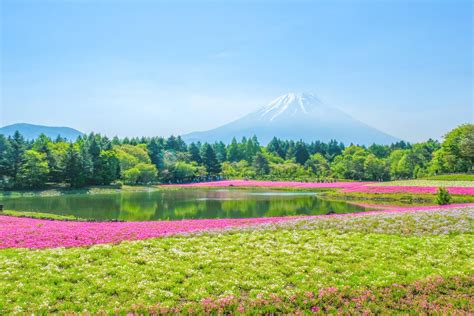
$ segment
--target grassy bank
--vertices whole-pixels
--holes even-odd
[[[432,180],[451,181],[474,181],[474,174],[443,174],[445,175],[441,175],[431,176],[423,178],[425,180]]]
[[[466,312],[474,308],[466,295],[473,289],[474,238],[472,232],[472,209],[461,210],[365,216],[294,222],[219,232],[195,234],[88,247],[48,249],[41,250],[13,249],[0,249],[0,314],[65,312],[88,313],[204,313],[284,313],[300,311],[326,313],[388,313],[395,311],[406,313],[434,312]]]
[[[131,186],[127,185],[119,186],[97,186],[75,189],[60,187],[52,187],[47,189],[41,190],[20,190],[4,191],[0,191],[0,199],[5,198],[19,198],[23,197],[50,196],[56,196],[70,194],[103,194],[123,192],[143,192],[153,190],[160,190],[163,188],[159,186]]]
[[[474,181],[461,181],[457,179],[448,180],[434,179],[417,179],[413,180],[401,180],[384,182],[380,182],[372,185],[377,186],[406,186],[427,187],[474,187]]]
[[[336,190],[331,190],[320,194],[322,198],[334,200],[357,201],[363,202],[364,201],[369,201],[376,202],[381,204],[386,203],[397,205],[432,205],[437,204],[436,195],[434,194],[421,194],[399,193],[365,193],[349,192],[351,193],[340,192]],[[474,195],[452,195],[451,204],[461,203],[474,203]]]
[[[70,215],[60,215],[47,213],[33,212],[28,212],[9,210],[3,210],[5,211],[0,211],[0,215],[7,216],[22,217],[40,219],[60,220],[69,221],[86,221],[87,219],[80,218]]]

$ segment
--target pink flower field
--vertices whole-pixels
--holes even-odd
[[[269,181],[247,180],[225,180],[223,181],[203,182],[186,184],[178,185],[166,185],[169,187],[230,187],[256,187],[279,188],[347,188],[354,188],[373,183],[371,182],[337,182],[329,183],[307,182],[285,181]]]
[[[341,192],[346,192],[369,193],[403,193],[426,194],[433,194],[437,192],[438,188],[436,187],[405,186],[378,186],[363,185],[357,186],[344,188]],[[470,187],[449,187],[445,189],[447,189],[449,193],[453,194],[462,195],[474,195],[474,188]]]
[[[254,225],[275,223],[279,222],[303,219],[316,219],[316,218],[360,216],[384,213],[396,213],[439,210],[467,206],[474,206],[474,202],[470,204],[462,204],[442,206],[427,206],[390,208],[384,211],[375,211],[359,213],[293,217],[276,217],[241,219],[218,219],[146,222],[81,222],[46,220],[5,216],[0,216],[0,248],[46,248],[87,246],[96,244],[117,243],[126,240],[139,240],[166,236],[170,235],[215,230]]]
[[[309,189],[314,188],[336,188],[341,189],[341,192],[353,193],[403,193],[426,194],[436,193],[438,187],[406,186],[375,186],[376,183],[372,182],[338,182],[328,183],[306,182],[265,181],[247,180],[226,180],[224,181],[206,182],[176,185],[167,185],[167,187],[252,187],[281,188],[305,188]],[[474,195],[474,187],[447,187],[447,189],[451,194],[468,195]]]

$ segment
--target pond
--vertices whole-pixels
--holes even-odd
[[[56,196],[28,197],[4,199],[0,202],[5,208],[10,210],[49,213],[63,215],[73,215],[77,217],[98,220],[113,220],[136,221],[223,218],[241,218],[306,215],[315,215],[331,213],[347,213],[367,211],[368,209],[341,201],[330,201],[319,198],[316,193],[304,192],[291,192],[264,190],[255,190],[233,189],[228,190],[206,189],[191,189],[189,190],[172,190],[141,192],[122,192],[102,194],[68,194]]]

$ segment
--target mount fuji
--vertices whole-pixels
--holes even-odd
[[[333,139],[348,144],[352,143],[363,145],[368,145],[373,143],[382,144],[389,144],[400,140],[376,129],[356,119],[336,108],[326,105],[315,96],[307,93],[289,93],[279,97],[267,105],[254,112],[234,121],[211,130],[187,134],[182,136],[186,142],[209,142],[222,141],[229,144],[233,137],[237,138],[257,136],[261,144],[266,144],[274,137],[290,140],[303,140],[309,142],[317,140],[327,142]]]

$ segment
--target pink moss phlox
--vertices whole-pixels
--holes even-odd
[[[337,182],[329,183],[307,182],[285,181],[269,181],[247,180],[222,180],[224,181],[203,182],[186,184],[176,185],[165,185],[171,187],[230,187],[251,187],[284,188],[350,188],[357,187],[370,184],[374,182]]]
[[[439,189],[436,187],[404,186],[374,186],[375,182],[338,182],[328,183],[306,182],[276,181],[241,180],[222,180],[224,181],[205,182],[176,185],[165,185],[168,187],[255,187],[278,188],[305,188],[309,189],[314,188],[337,188],[344,192],[350,193],[354,192],[359,193],[403,193],[426,194],[434,194]],[[474,187],[448,187],[447,189],[451,194],[464,195],[474,195]]]
[[[422,206],[393,208],[383,211],[375,211],[356,213],[325,215],[290,217],[276,217],[233,219],[207,219],[172,221],[138,222],[79,222],[46,220],[5,216],[0,216],[0,248],[47,248],[88,246],[96,244],[117,243],[126,240],[139,240],[193,232],[218,230],[236,227],[275,223],[292,220],[335,217],[363,216],[384,213],[396,213],[440,210],[444,209],[474,206],[474,202],[469,204],[463,204],[439,206]]]

